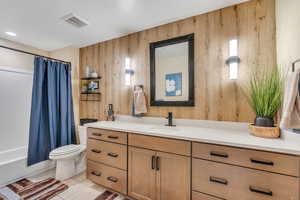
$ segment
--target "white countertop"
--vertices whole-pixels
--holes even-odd
[[[170,127],[164,126],[166,119],[160,118],[152,118],[148,117],[140,118],[134,118],[130,116],[117,116],[117,120],[113,122],[109,121],[102,121],[85,125],[86,127],[128,132],[132,133],[178,139],[192,141],[224,145],[247,148],[258,150],[262,150],[289,154],[300,155],[300,135],[282,130],[282,138],[278,139],[266,139],[257,137],[250,135],[247,128],[249,124],[243,123],[210,121],[198,120],[174,120],[175,127]]]

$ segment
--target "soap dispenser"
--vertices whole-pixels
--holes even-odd
[[[108,109],[106,113],[106,117],[107,121],[115,121],[115,118],[113,108],[113,104],[109,104],[108,107]]]

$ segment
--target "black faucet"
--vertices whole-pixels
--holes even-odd
[[[165,119],[168,119],[168,124],[165,125],[168,126],[173,127],[177,125],[173,125],[173,113],[172,112],[168,112],[168,117]]]

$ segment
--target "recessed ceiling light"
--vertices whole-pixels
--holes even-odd
[[[12,36],[16,36],[16,33],[12,32],[5,32],[7,35]]]

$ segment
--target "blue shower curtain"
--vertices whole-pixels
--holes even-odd
[[[34,77],[33,84],[32,101],[30,125],[28,155],[28,166],[35,164],[42,161],[48,160],[50,151],[54,149],[62,146],[76,143],[75,127],[73,110],[71,76],[71,66],[68,64],[47,60],[41,57],[36,57],[34,63]]]

